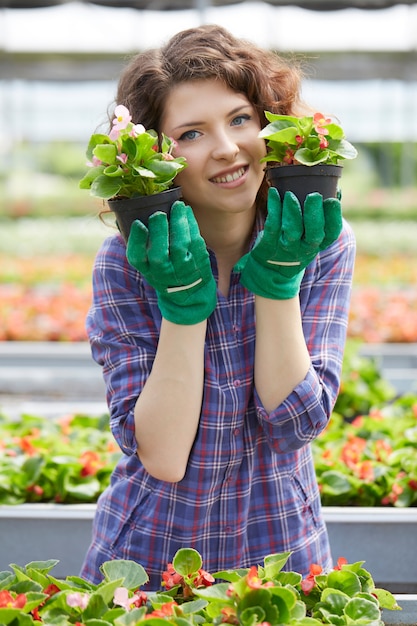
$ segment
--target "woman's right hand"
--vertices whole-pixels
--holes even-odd
[[[127,245],[127,258],[130,264],[143,275],[146,280],[157,292],[159,308],[164,318],[176,324],[185,325],[196,324],[208,318],[215,308],[217,300],[216,287],[205,242],[199,231],[198,225],[190,206],[186,205],[181,201],[177,201],[172,206],[169,221],[165,213],[158,212],[149,217],[148,228],[138,219],[133,223]]]

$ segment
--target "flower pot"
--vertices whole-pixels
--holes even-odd
[[[171,207],[174,202],[182,197],[182,191],[180,187],[174,187],[157,194],[145,196],[140,196],[132,198],[116,198],[108,201],[109,209],[115,214],[117,226],[125,241],[127,242],[130,233],[130,229],[133,222],[139,218],[146,226],[150,216],[157,211],[163,211],[169,215]]]
[[[337,197],[338,182],[342,172],[342,166],[336,165],[316,165],[312,166],[300,165],[278,165],[276,166],[268,166],[266,170],[266,177],[270,185],[276,188],[282,199],[286,191],[292,191],[303,205],[306,195],[317,191],[325,198]]]

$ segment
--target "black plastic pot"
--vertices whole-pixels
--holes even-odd
[[[268,166],[266,170],[266,177],[270,185],[276,187],[282,199],[286,191],[292,191],[303,205],[306,196],[311,193],[318,192],[325,198],[337,197],[338,183],[342,173],[342,166],[336,165],[316,165],[312,166],[298,165],[278,165],[276,166]]]
[[[182,191],[180,187],[174,187],[157,194],[132,198],[114,199],[108,201],[109,209],[115,214],[117,226],[125,241],[127,242],[130,233],[130,229],[133,222],[138,219],[147,225],[150,216],[157,211],[163,211],[169,215],[173,203],[182,197]]]

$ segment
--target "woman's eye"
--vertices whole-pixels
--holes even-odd
[[[232,123],[233,126],[237,126],[241,125],[246,121],[252,118],[251,117],[251,116],[247,114],[243,114],[233,118]]]
[[[185,132],[179,137],[180,142],[181,140],[190,141],[195,140],[200,134],[198,131],[194,130],[190,130]]]

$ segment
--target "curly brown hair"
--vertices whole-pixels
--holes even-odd
[[[116,99],[116,103],[125,105],[129,110],[134,122],[143,124],[147,128],[154,128],[158,133],[165,102],[170,91],[177,84],[188,81],[215,78],[222,81],[233,90],[244,94],[257,110],[262,126],[267,124],[263,111],[268,110],[282,114],[296,114],[300,106],[300,88],[302,73],[300,65],[283,58],[271,51],[264,50],[251,42],[234,36],[221,26],[215,25],[205,25],[176,33],[162,48],[147,50],[132,57],[120,76]]]

